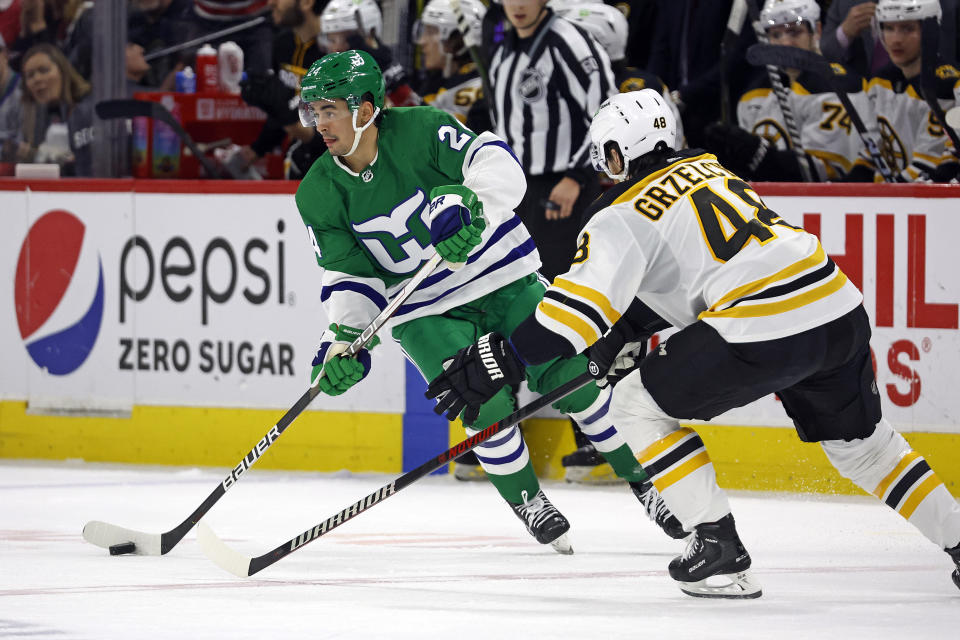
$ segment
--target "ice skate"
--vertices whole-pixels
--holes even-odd
[[[455,460],[453,471],[454,479],[461,481],[481,481],[486,480],[486,474],[473,451],[468,451]]]
[[[570,527],[569,522],[552,504],[544,494],[541,489],[532,499],[528,499],[527,491],[522,492],[524,502],[520,504],[509,503],[516,514],[525,524],[529,533],[541,544],[549,544],[559,553],[567,555],[573,553],[567,534]]]
[[[953,581],[958,588],[960,588],[960,544],[945,550],[955,563],[957,568],[952,572],[951,576]]]
[[[594,445],[588,443],[579,447],[576,451],[563,457],[561,463],[565,471],[564,479],[568,482],[572,482],[591,485],[604,485],[617,484],[620,480],[609,463],[596,451]]]
[[[633,482],[629,483],[634,494],[644,507],[649,518],[656,524],[670,537],[674,539],[684,539],[688,534],[679,521],[670,511],[657,490],[649,480],[641,482]]]
[[[694,597],[739,599],[760,597],[762,593],[760,585],[754,581],[749,571],[752,561],[737,534],[732,513],[715,522],[697,525],[683,554],[670,562],[668,569],[670,576],[679,583],[681,591]]]

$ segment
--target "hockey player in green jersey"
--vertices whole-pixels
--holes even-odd
[[[509,146],[490,132],[475,134],[452,116],[431,107],[384,109],[384,86],[380,69],[366,52],[350,51],[329,54],[313,64],[301,83],[301,115],[305,126],[315,126],[329,149],[306,174],[295,197],[321,268],[321,298],[330,323],[313,363],[312,382],[332,396],[346,391],[364,377],[372,364],[366,350],[353,359],[342,355],[357,332],[363,329],[435,251],[445,260],[444,266],[429,276],[394,315],[392,335],[428,382],[442,373],[444,361],[488,331],[511,332],[541,301],[545,288],[535,272],[541,263],[532,239],[513,211],[525,191],[525,177]],[[565,535],[570,525],[541,491],[519,428],[513,428],[477,449],[478,457],[493,484],[540,543],[550,543],[563,554],[572,551]],[[597,447],[631,485],[653,519],[675,536],[683,535],[678,521],[662,509],[662,504],[619,432],[607,428],[595,434]],[[526,380],[533,391],[549,391],[586,370],[585,358],[556,360],[528,368]],[[554,405],[580,422],[589,435],[594,416],[606,412],[596,386],[588,385]],[[513,394],[506,388],[477,410],[461,417],[471,435],[514,411]]]

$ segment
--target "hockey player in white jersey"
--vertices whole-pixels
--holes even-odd
[[[881,139],[881,150],[888,165],[892,167],[898,181],[948,181],[955,173],[955,160],[950,150],[951,144],[941,125],[924,99],[921,86],[922,54],[922,21],[929,18],[942,19],[942,10],[938,0],[879,0],[874,16],[881,41],[890,58],[890,64],[880,69],[868,84],[868,95],[873,106]],[[945,112],[955,104],[960,93],[960,72],[951,64],[938,59],[934,63],[936,98]],[[854,179],[881,181],[868,154],[861,153],[854,171]]]
[[[749,571],[751,559],[738,537],[730,507],[696,432],[680,426],[678,419],[707,419],[776,392],[803,442],[819,442],[828,458],[843,475],[884,501],[950,555],[957,567],[951,578],[960,589],[960,507],[930,467],[883,418],[869,348],[870,327],[860,292],[825,253],[816,237],[780,219],[747,184],[702,150],[672,151],[673,115],[656,92],[646,90],[612,97],[601,106],[590,127],[595,165],[622,182],[594,203],[600,208],[581,233],[582,252],[566,274],[556,279],[535,311],[508,336],[484,336],[506,382],[513,380],[529,365],[560,354],[589,353],[591,373],[603,375],[606,327],[597,319],[626,313],[639,300],[678,329],[613,389],[606,418],[627,438],[670,509],[692,535],[683,554],[671,561],[668,572],[686,594],[705,597],[750,598],[762,593]],[[461,351],[427,393],[440,398],[439,409],[457,411],[496,387],[476,360],[476,348]]]
[[[609,56],[617,87],[620,92],[626,92],[649,88],[657,90],[674,113],[677,123],[678,149],[685,146],[679,111],[670,94],[669,88],[653,73],[627,65],[626,53],[629,31],[628,20],[618,8],[598,2],[558,2],[552,0],[549,4],[559,16],[581,27],[594,37],[600,46]],[[621,481],[574,421],[573,426],[576,450],[561,459],[566,481],[588,484],[612,484]],[[645,345],[639,344],[636,356],[640,356]]]
[[[786,69],[781,72],[783,85],[788,88],[788,105],[800,135],[800,140],[791,140],[779,102],[766,72],[759,74],[753,87],[740,98],[737,109],[738,127],[716,123],[707,130],[707,148],[714,152],[723,163],[745,179],[784,181],[801,181],[802,176],[795,154],[789,150],[791,145],[799,145],[814,176],[820,181],[834,181],[842,179],[850,172],[864,145],[839,99],[825,78],[795,69]],[[770,44],[796,47],[819,54],[819,40],[822,28],[819,5],[813,0],[767,0],[760,14],[760,22]],[[871,106],[866,96],[864,80],[854,72],[834,63],[834,71],[842,71],[837,77],[863,121],[874,122]]]
[[[427,80],[420,90],[424,102],[451,114],[462,123],[466,123],[468,111],[482,95],[482,82],[477,68],[468,51],[468,43],[461,32],[456,16],[448,0],[430,0],[424,8],[417,27],[416,42],[421,48],[423,67],[427,72]],[[479,45],[483,17],[487,8],[478,0],[460,0],[459,4],[468,26],[467,30]]]

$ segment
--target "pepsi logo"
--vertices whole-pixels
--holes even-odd
[[[99,253],[86,237],[86,225],[70,212],[58,209],[46,212],[32,225],[23,242],[18,258],[14,289],[16,316],[20,333],[30,356],[37,366],[54,375],[67,375],[78,369],[86,360],[94,348],[102,323],[104,304],[104,283],[102,263]]]

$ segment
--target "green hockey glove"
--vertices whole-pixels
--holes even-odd
[[[482,242],[482,233],[486,226],[483,216],[483,206],[473,191],[461,185],[450,185],[433,188],[431,192],[430,215],[430,227],[431,241],[437,252],[441,256],[451,269],[458,269],[466,264],[470,252]]]
[[[333,396],[342,394],[366,376],[372,364],[368,349],[375,347],[381,341],[376,335],[372,341],[353,358],[342,355],[361,332],[357,329],[343,325],[331,324],[329,330],[324,332],[319,349],[312,362],[311,387],[318,385],[323,393]]]

